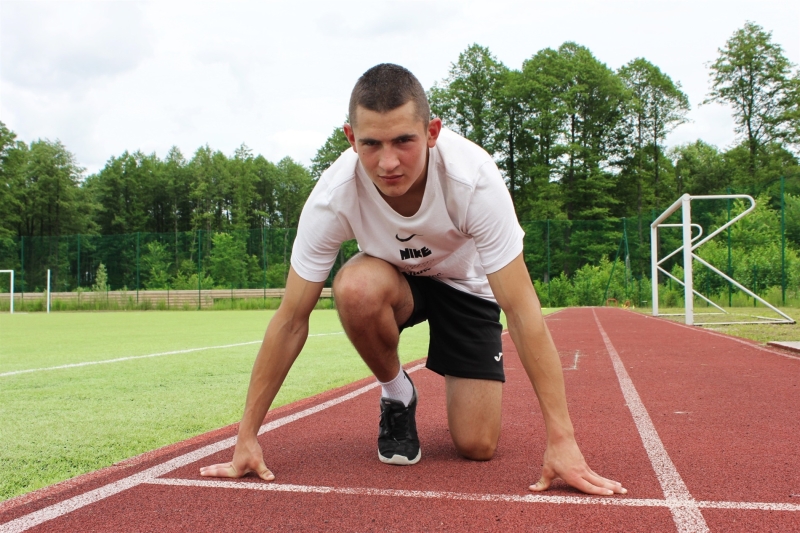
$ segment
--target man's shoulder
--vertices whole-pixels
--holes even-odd
[[[489,174],[498,173],[496,165],[492,157],[482,148],[468,139],[448,129],[443,128],[436,144],[440,157],[439,163],[443,168],[447,178],[471,187],[475,186],[478,180],[488,172]]]
[[[358,164],[358,155],[350,148],[342,153],[333,164],[324,171],[318,180],[317,187],[323,188],[331,192],[343,185],[353,181],[356,176],[356,168]]]

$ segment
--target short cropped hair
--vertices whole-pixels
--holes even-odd
[[[366,109],[381,113],[389,112],[402,106],[410,101],[414,102],[419,119],[423,121],[426,126],[430,121],[430,107],[424,90],[418,79],[407,69],[399,65],[384,63],[375,66],[366,71],[358,80],[352,91],[349,106],[349,119],[351,124],[355,125],[356,113],[356,108],[360,106]]]

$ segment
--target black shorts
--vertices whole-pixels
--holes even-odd
[[[404,275],[410,286],[414,302],[414,307],[411,317],[400,327],[400,331],[424,321],[428,320],[430,333],[429,349],[426,367],[439,374],[465,378],[494,380],[504,382],[505,378],[503,369],[500,314],[500,307],[495,303],[451,287],[430,277]]]

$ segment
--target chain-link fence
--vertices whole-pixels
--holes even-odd
[[[249,231],[214,232],[201,230],[189,232],[8,238],[0,240],[0,269],[14,269],[16,293],[42,292],[46,285],[46,270],[51,270],[51,288],[55,292],[92,291],[138,291],[283,288],[285,284],[296,229],[263,228]],[[524,260],[545,306],[600,305],[611,299],[640,306],[647,305],[650,298],[650,221],[658,214],[653,212],[642,218],[589,221],[551,220],[521,222],[525,231]],[[793,250],[787,252],[785,239],[768,239],[769,243],[756,249],[731,250],[731,237],[721,235],[711,253],[714,264],[754,289],[760,295],[780,290],[785,304],[787,286],[791,293],[800,283],[800,265]],[[700,290],[723,298],[731,295],[726,283],[700,269],[695,270],[695,284]],[[329,287],[338,269],[358,250],[353,241],[344,244],[328,280]],[[661,250],[671,250],[680,246],[680,230],[673,233],[661,231]],[[668,270],[682,274],[682,254],[677,254],[672,263],[665,265]],[[0,278],[0,292],[8,292],[9,277]],[[674,287],[675,303],[682,297],[678,287]],[[707,214],[709,224],[713,225],[712,214]],[[660,280],[670,289],[670,280]]]

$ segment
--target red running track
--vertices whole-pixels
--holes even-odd
[[[571,413],[580,445],[590,465],[601,474],[624,482],[629,495],[603,498],[583,495],[559,482],[546,494],[529,494],[525,487],[538,479],[545,433],[537,402],[511,342],[504,336],[507,382],[504,388],[502,437],[496,457],[487,463],[461,460],[453,449],[446,426],[443,379],[415,364],[412,376],[419,391],[418,423],[424,459],[412,468],[383,465],[375,457],[379,391],[369,379],[270,412],[260,439],[276,481],[268,484],[257,479],[212,480],[198,476],[199,466],[230,460],[235,425],[91,474],[0,504],[0,533],[28,531],[399,531],[516,530],[567,531],[800,531],[800,359],[780,351],[767,349],[745,341],[617,309],[569,309],[546,318],[562,358]]]

